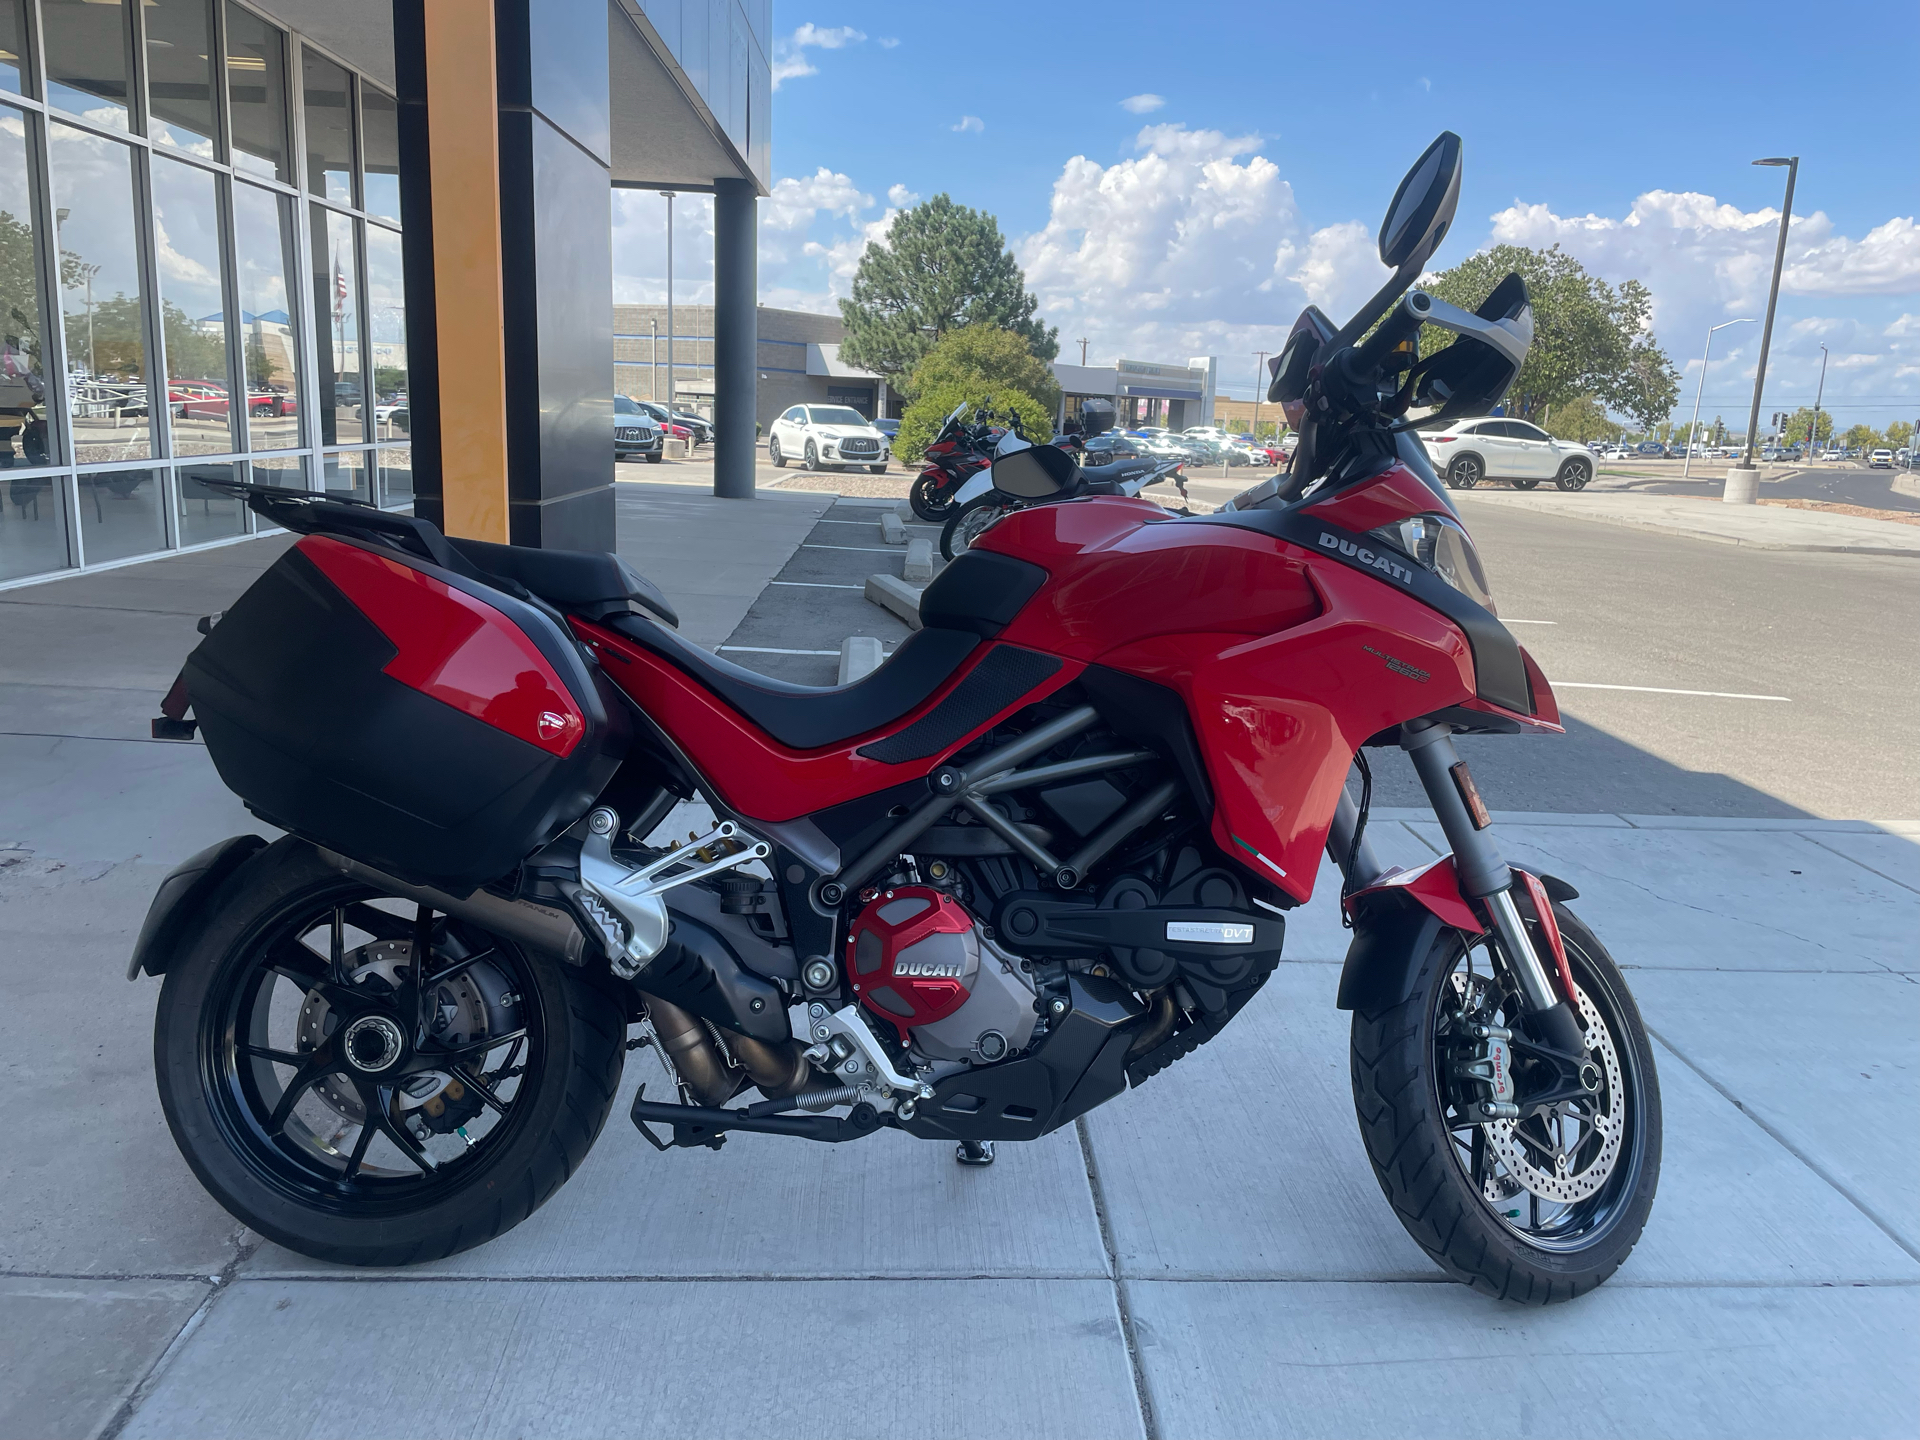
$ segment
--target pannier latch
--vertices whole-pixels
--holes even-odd
[[[663,896],[667,890],[771,856],[772,846],[746,834],[732,822],[723,821],[705,836],[694,838],[641,867],[628,866],[611,855],[611,840],[619,828],[619,815],[608,807],[598,807],[588,815],[588,835],[581,850],[582,907],[596,925],[607,950],[612,970],[621,978],[630,980],[666,946],[670,922]]]

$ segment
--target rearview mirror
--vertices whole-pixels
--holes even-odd
[[[1439,246],[1451,224],[1457,206],[1462,169],[1462,140],[1456,133],[1444,131],[1412,167],[1398,189],[1379,233],[1379,255],[1382,263],[1394,269],[1423,265]]]
[[[1005,455],[994,460],[991,469],[993,487],[1004,494],[1020,499],[1043,499],[1054,495],[1072,485],[1077,467],[1074,461],[1062,450],[1052,445],[1040,445]]]

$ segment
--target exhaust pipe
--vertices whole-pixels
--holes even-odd
[[[414,900],[577,966],[586,964],[587,939],[575,920],[565,911],[523,900],[504,899],[480,888],[463,898],[433,887],[410,883],[333,851],[317,847],[328,866],[395,897]]]

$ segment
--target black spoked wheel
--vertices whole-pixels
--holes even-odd
[[[167,973],[156,1025],[156,1063],[163,1107],[180,1149],[210,1192],[231,1212],[268,1237],[315,1258],[361,1264],[399,1264],[465,1250],[511,1228],[547,1198],[584,1157],[605,1118],[623,1058],[624,1017],[612,1002],[554,961],[411,902],[390,900],[328,868],[305,842],[282,840],[237,872],[201,938]]]
[[[1484,1293],[1531,1304],[1571,1299],[1606,1280],[1631,1252],[1650,1212],[1662,1155],[1660,1098],[1650,1043],[1623,976],[1594,935],[1563,907],[1556,906],[1588,1046],[1580,1093],[1536,1105],[1527,1097],[1552,1093],[1552,1072],[1509,1038],[1521,1034],[1517,995],[1483,939],[1445,931],[1423,962],[1408,1000],[1383,1012],[1353,1018],[1352,1065],[1356,1110],[1377,1178],[1410,1235],[1450,1274]],[[1518,1117],[1490,1118],[1485,1107],[1504,1093],[1520,1109]]]
[[[1483,477],[1483,470],[1480,460],[1474,456],[1468,455],[1459,457],[1453,461],[1446,474],[1446,483],[1451,489],[1469,490],[1475,488]]]
[[[915,514],[923,521],[937,523],[944,521],[952,511],[952,500],[946,491],[947,481],[946,476],[937,470],[921,473],[914,481],[909,493],[909,503]]]
[[[951,512],[942,531],[940,545],[943,558],[951,560],[966,552],[992,525],[1015,508],[999,495],[991,494],[982,496]]]
[[[1556,485],[1560,490],[1569,492],[1582,490],[1592,478],[1592,467],[1583,461],[1575,460],[1564,465],[1556,478]]]

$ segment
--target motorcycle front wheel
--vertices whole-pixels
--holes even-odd
[[[617,1000],[562,963],[460,921],[385,897],[328,866],[311,844],[288,837],[260,852],[227,882],[198,938],[178,953],[166,974],[156,1019],[155,1062],[162,1109],[185,1160],[216,1201],[260,1234],[314,1259],[358,1265],[401,1265],[449,1255],[502,1235],[548,1199],[585,1158],[610,1109],[624,1059],[625,1016]]]
[[[931,523],[942,523],[953,510],[951,496],[947,491],[951,481],[937,469],[919,474],[910,489],[909,502],[915,514],[923,521]]]
[[[950,514],[942,531],[940,545],[943,557],[950,561],[965,553],[980,536],[1003,516],[1015,508],[999,495],[990,494],[976,498]]]
[[[1662,1128],[1658,1082],[1649,1037],[1623,976],[1595,935],[1564,906],[1554,906],[1572,972],[1595,1085],[1591,1093],[1530,1111],[1525,1098],[1540,1085],[1539,1063],[1497,1037],[1520,1030],[1518,996],[1484,937],[1443,930],[1418,966],[1410,995],[1396,1006],[1352,1018],[1352,1083],[1359,1125],[1378,1182],[1409,1235],[1450,1275],[1484,1293],[1520,1303],[1547,1304],[1571,1299],[1601,1284],[1627,1259],[1650,1213],[1660,1168]],[[1522,1112],[1520,1119],[1480,1120],[1468,1109],[1489,1099],[1489,1086],[1472,1075],[1509,1068]]]

